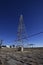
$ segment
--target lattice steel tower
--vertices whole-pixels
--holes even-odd
[[[25,44],[27,36],[25,26],[23,18],[23,15],[20,15],[19,23],[18,27],[17,38],[17,45],[23,46]]]

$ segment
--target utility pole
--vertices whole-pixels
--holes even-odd
[[[0,55],[1,53],[1,49],[3,42],[3,40],[0,40]]]

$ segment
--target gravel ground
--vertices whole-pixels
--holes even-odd
[[[43,65],[43,50],[37,49],[39,50],[31,50],[30,52],[30,50],[22,52],[17,52],[19,51],[15,52],[16,51],[10,52],[5,52],[7,53],[1,52],[0,55],[0,65]]]

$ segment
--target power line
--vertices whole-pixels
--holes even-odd
[[[23,39],[30,38],[36,36],[40,34],[43,34],[43,32],[38,32],[40,33],[33,34],[27,37],[21,38]],[[14,41],[19,41],[17,40],[16,40]]]
[[[36,36],[43,33],[43,32],[41,32],[28,36],[28,38],[32,38],[30,37]]]

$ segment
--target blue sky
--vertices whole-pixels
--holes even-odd
[[[2,0],[0,1],[0,39],[3,39],[4,40],[4,42],[7,42],[5,44],[14,44],[14,40],[17,38],[17,29],[18,29],[19,18],[22,13],[24,18],[24,23],[26,28],[26,32],[28,32],[27,34],[28,34],[29,37],[31,34],[35,34],[35,33],[42,32],[43,31],[43,0]],[[36,46],[43,46],[43,34],[37,35],[37,36],[32,37],[32,38],[28,39],[28,43],[32,43],[35,44]],[[7,43],[8,42],[8,43]]]

